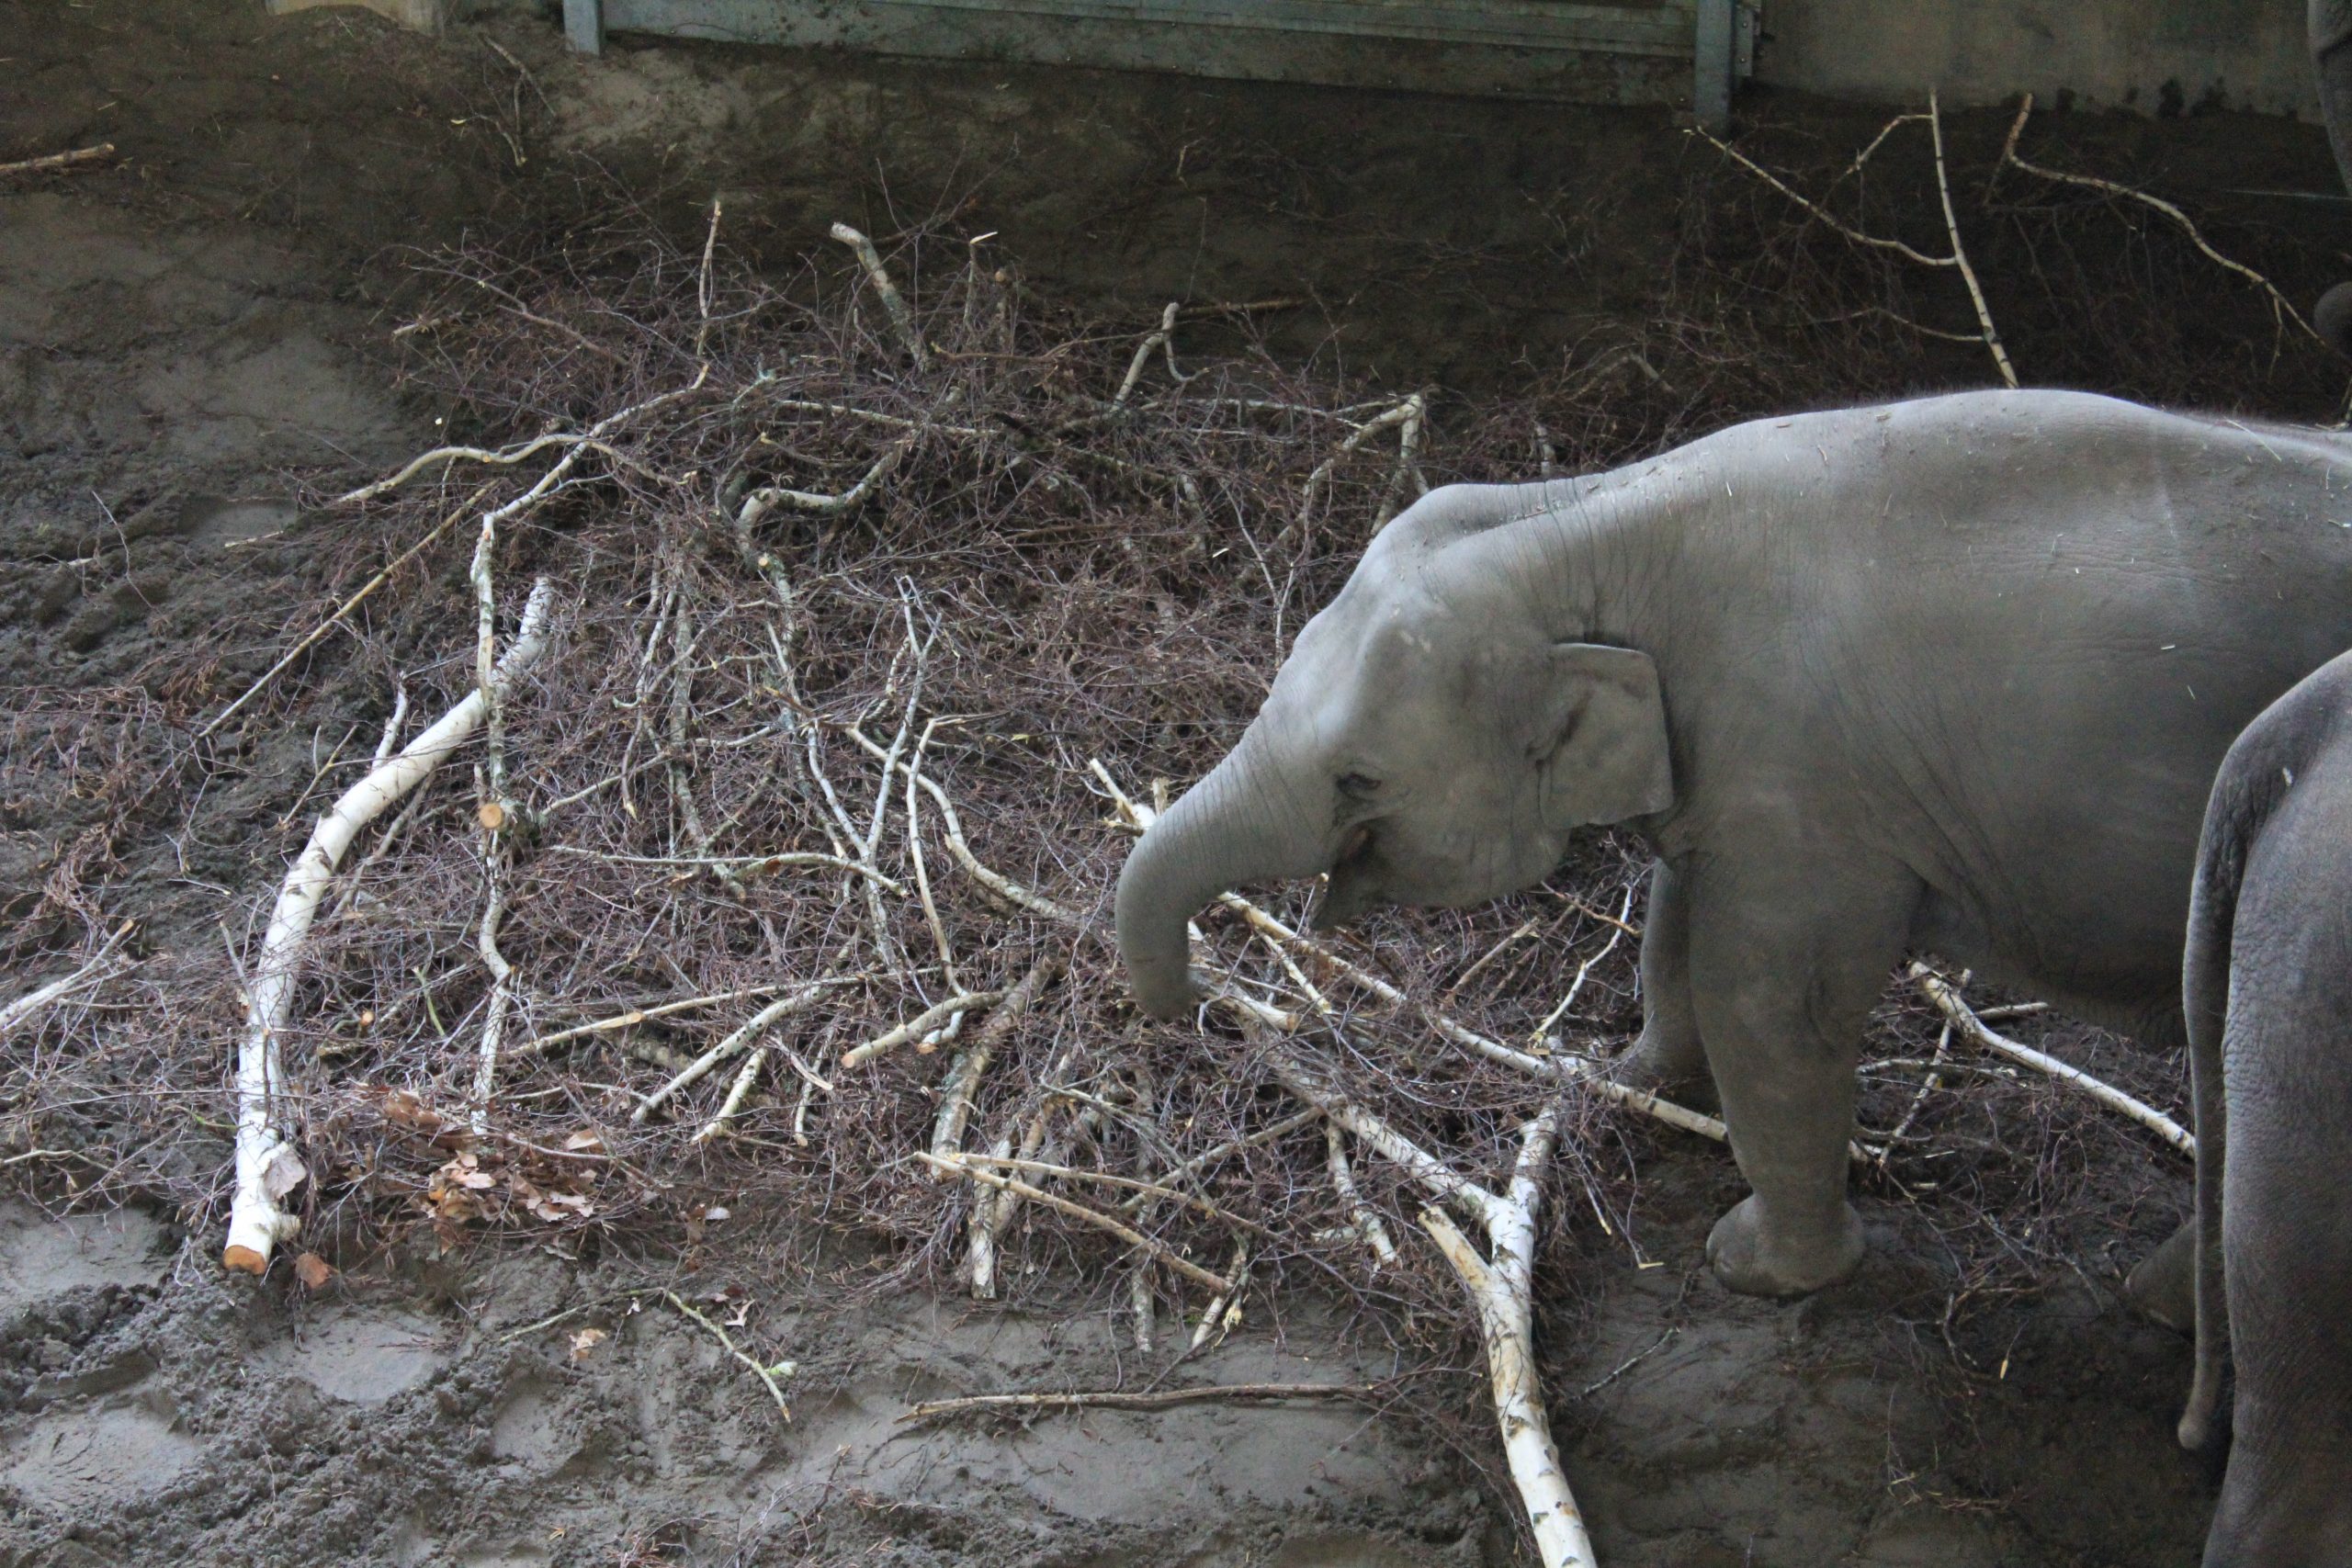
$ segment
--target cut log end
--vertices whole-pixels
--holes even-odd
[[[225,1248],[222,1258],[225,1269],[260,1276],[266,1271],[268,1260],[266,1254],[243,1245],[232,1244]]]

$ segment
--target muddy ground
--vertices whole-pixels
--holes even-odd
[[[0,186],[0,682],[23,695],[141,693],[166,729],[255,673],[301,626],[290,589],[316,563],[273,543],[303,484],[372,474],[432,442],[445,409],[398,386],[388,335],[417,300],[408,251],[632,194],[653,220],[688,227],[716,190],[741,243],[787,275],[836,217],[882,235],[931,221],[987,241],[1036,288],[1123,326],[1147,324],[1166,299],[1308,301],[1266,319],[1270,352],[1466,400],[1587,367],[1602,404],[1628,345],[1685,378],[1708,374],[1706,324],[1663,310],[1695,229],[1736,225],[1755,193],[1702,170],[1668,115],[620,44],[599,63],[569,58],[537,13],[499,11],[424,40],[361,14],[97,0],[0,9],[0,160],[109,140],[120,156],[103,169]],[[175,1212],[44,1158],[18,1128],[17,1193],[0,1213],[0,1563],[864,1563],[1502,1564],[1523,1549],[1487,1468],[1478,1381],[1308,1283],[1261,1304],[1187,1378],[1368,1385],[1367,1399],[902,1428],[907,1404],[942,1393],[1147,1383],[1105,1285],[1048,1251],[1013,1305],[981,1307],[930,1287],[876,1292],[889,1259],[813,1249],[749,1222],[677,1245],[365,1251],[322,1291],[220,1276],[212,1199]],[[1706,1226],[1739,1188],[1720,1151],[1626,1128],[1620,1135],[1642,1179],[1634,1235],[1578,1234],[1573,1294],[1544,1344],[1559,1441],[1605,1562],[1618,1564],[2165,1564],[2195,1562],[2212,1488],[2170,1438],[2187,1348],[2120,1305],[2120,1273],[2186,1203],[2185,1174],[2150,1152],[2077,1190],[2102,1201],[2052,1258],[2015,1236],[2031,1283],[1975,1298],[1953,1212],[1871,1197],[1872,1258],[1854,1282],[1795,1306],[1729,1298],[1698,1267]],[[2132,288],[2174,288],[2185,263],[2131,227],[2112,254],[2084,259],[2071,235],[2012,265],[2048,290],[2019,304],[2010,345],[2031,377],[2184,399],[2226,360],[2232,407],[2324,419],[2341,388],[2334,367],[2290,341],[2267,362],[2182,320],[2131,315]],[[2251,192],[2335,188],[2319,132],[2285,122],[2216,116],[2074,125],[2109,173],[2162,183],[2307,298],[2352,235],[2337,208]],[[205,780],[192,835],[125,849],[108,869],[108,914],[139,917],[149,951],[215,958],[298,841],[309,723],[285,751],[235,757]],[[0,917],[16,923],[6,995],[67,966],[76,932],[43,897],[105,804],[63,795],[0,800]],[[1978,350],[1916,338],[1858,370],[1848,395],[1983,380]],[[1788,148],[1858,147],[1876,113],[1769,99],[1749,105]],[[769,1357],[797,1359],[790,1424],[711,1335],[649,1291],[670,1286]],[[2051,1036],[2096,1061],[2123,1063],[2129,1049],[2061,1024]],[[1803,356],[1740,383],[1760,412]],[[1964,328],[1965,306],[1922,288],[1921,316]],[[2071,345],[2122,335],[2148,351],[2120,362]],[[1622,432],[1628,452],[1678,432],[1657,418]],[[1954,134],[1996,145],[2007,115],[1981,115]],[[2214,320],[2266,309],[2213,290]],[[2052,313],[2077,294],[2090,325]]]

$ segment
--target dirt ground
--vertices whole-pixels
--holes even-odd
[[[1268,353],[1468,402],[1537,378],[1590,373],[1590,415],[1629,452],[1681,432],[1674,416],[1611,412],[1628,350],[1671,378],[1735,375],[1756,412],[1794,383],[1790,367],[1709,367],[1704,331],[1659,325],[1694,230],[1746,221],[1757,193],[1703,171],[1671,116],[634,44],[583,62],[528,8],[487,14],[426,40],[359,13],[90,0],[67,7],[0,3],[0,161],[107,140],[119,156],[104,169],[0,184],[0,680],[24,705],[86,693],[170,717],[243,685],[300,629],[318,561],[280,541],[305,484],[365,478],[432,444],[448,408],[398,383],[389,333],[416,308],[415,252],[628,191],[653,221],[692,231],[714,191],[749,252],[787,276],[837,218],[884,236],[923,222],[978,235],[1040,292],[1140,329],[1168,299],[1307,301],[1265,318]],[[980,1306],[925,1286],[876,1293],[889,1260],[798,1246],[752,1218],[677,1247],[391,1248],[318,1292],[220,1275],[218,1190],[178,1213],[87,1184],[21,1144],[0,1226],[0,1564],[638,1563],[1503,1564],[1524,1550],[1493,1472],[1478,1379],[1310,1287],[1261,1303],[1188,1377],[1371,1386],[1369,1398],[905,1427],[910,1402],[953,1393],[1147,1382],[1105,1283],[1049,1251],[1012,1304]],[[1628,1128],[1617,1134],[1641,1179],[1632,1234],[1577,1233],[1574,1291],[1546,1320],[1545,1373],[1565,1462],[1610,1568],[2179,1564],[2196,1561],[2213,1489],[2171,1437],[2188,1348],[2120,1303],[2120,1275],[2186,1206],[2186,1171],[2145,1149],[2052,1191],[2100,1200],[2053,1256],[2030,1234],[1955,1240],[1951,1213],[1871,1198],[1873,1255],[1855,1281],[1792,1306],[1728,1297],[1699,1265],[1706,1227],[1741,1189],[1719,1149]],[[2167,322],[2128,314],[2132,288],[2178,292],[2184,262],[2139,231],[2110,257],[2017,239],[2004,264],[2047,285],[2009,327],[2030,377],[2185,399],[2226,359],[2233,406],[2314,420],[2333,414],[2341,374],[2293,344],[2264,363],[2222,329],[2267,307],[2214,290],[2207,316]],[[109,873],[148,949],[215,963],[304,832],[313,728],[355,709],[329,678],[300,728],[206,774],[179,838],[153,832]],[[2313,127],[2211,116],[2075,125],[2105,170],[2164,185],[2273,269],[2298,300],[2346,260],[2344,211],[2260,192],[2335,188]],[[6,997],[65,966],[76,937],[43,897],[117,801],[67,793],[0,798],[0,919],[12,923]],[[1857,369],[1852,396],[1984,378],[1977,348],[1916,338]],[[1842,153],[1883,117],[1832,106],[1760,101],[1781,146]],[[796,1372],[789,1425],[714,1336],[651,1292],[672,1288]],[[2016,1251],[2029,1282],[1983,1295],[1962,1256],[1978,1244]],[[2123,1075],[2130,1048],[2057,1022],[2047,1038]],[[2120,370],[2069,344],[2120,336],[2145,344]],[[1965,307],[1922,286],[1922,316],[1964,328]],[[1957,123],[1980,153],[2007,124],[2001,113]],[[1724,310],[1762,309],[1732,278],[1709,298]],[[2051,313],[2079,292],[2090,328]]]

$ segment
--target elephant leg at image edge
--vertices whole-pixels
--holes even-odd
[[[1754,1192],[1718,1221],[1707,1242],[1707,1258],[1726,1287],[1747,1293],[1791,1297],[1837,1283],[1860,1264],[1864,1247],[1860,1219],[1847,1199],[1847,1146],[1853,1132],[1858,1054],[1867,1018],[1905,942],[1920,888],[1907,868],[1848,846],[1810,846],[1803,855],[1770,850],[1707,860],[1690,877],[1690,983],[1702,1034],[1737,1161]]]
[[[1662,858],[1654,866],[1641,939],[1640,969],[1644,1019],[1639,1037],[1610,1066],[1610,1078],[1632,1088],[1669,1094],[1701,1108],[1712,1108],[1713,1092],[1690,982],[1690,907],[1685,878]]]
[[[2352,186],[2352,5],[2346,0],[2311,0],[2308,9],[2308,40],[2313,62],[2323,118],[2342,178]],[[2313,310],[2313,326],[2323,339],[2342,352],[2352,351],[2352,283],[2339,283],[2325,293]]]

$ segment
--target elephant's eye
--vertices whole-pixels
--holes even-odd
[[[1341,794],[1357,800],[1366,800],[1376,795],[1381,787],[1380,781],[1358,773],[1351,773],[1340,775],[1336,785]]]

